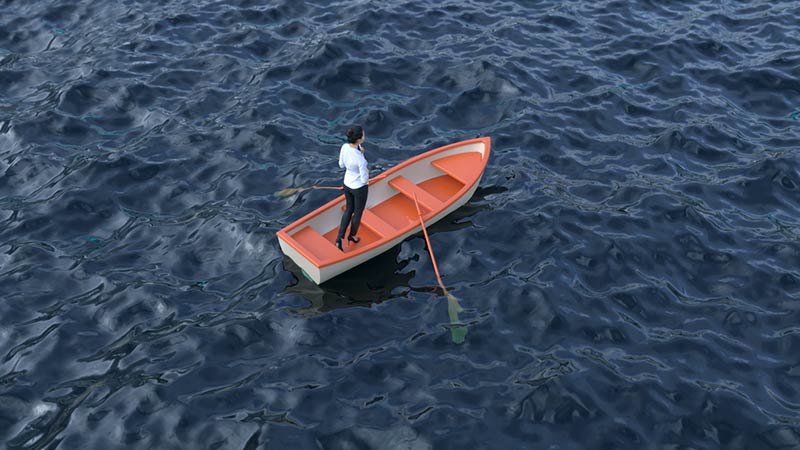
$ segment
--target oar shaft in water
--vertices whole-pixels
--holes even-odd
[[[416,194],[414,194],[414,200],[421,226],[431,258],[434,269],[438,282],[440,286],[443,290],[446,295],[448,294],[447,290],[444,285],[442,281],[434,255],[433,251],[425,225],[422,216],[420,208],[418,202]]]

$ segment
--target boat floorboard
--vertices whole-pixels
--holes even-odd
[[[419,186],[420,187],[438,199],[443,202],[447,202],[465,185],[449,175],[443,175],[425,181],[420,183]]]
[[[402,194],[397,194],[371,208],[373,213],[398,230],[403,230],[410,224],[418,222],[417,212],[413,200]]]
[[[342,254],[334,244],[336,234],[334,230],[333,240],[326,236],[322,235],[310,226],[307,226],[291,236],[294,240],[320,260],[325,260],[337,257]]]
[[[343,249],[345,253],[353,251],[387,237],[391,238],[395,234],[409,226],[417,224],[418,216],[413,199],[401,192],[380,203],[365,210],[358,233],[360,243],[353,243],[343,239]],[[333,245],[338,233],[338,226],[321,235],[310,228],[302,230],[294,235],[295,240],[308,249],[321,260],[325,260],[339,256],[341,252]],[[464,185],[449,175],[442,175],[421,183],[417,186],[441,202],[448,202]],[[318,235],[313,237],[312,231]]]
[[[357,234],[360,239],[360,243],[354,243],[347,240],[347,236],[349,235],[349,227],[346,231],[343,241],[343,250],[346,254],[351,251],[356,250],[360,247],[370,244],[381,239],[383,237],[368,227],[363,226],[363,220],[362,223]],[[338,232],[338,226],[323,235],[333,243],[335,242]]]

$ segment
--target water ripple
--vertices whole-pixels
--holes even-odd
[[[30,2],[0,1],[0,371],[0,442],[10,449],[75,448],[633,448],[800,448],[800,393],[797,389],[800,305],[800,169],[797,164],[800,62],[797,5],[791,2],[519,2],[510,0],[373,3],[200,1],[94,3]],[[428,148],[481,135],[493,136],[493,158],[472,201],[429,230],[445,283],[458,300],[457,309],[439,294],[424,241],[418,236],[320,287],[303,278],[277,247],[274,232],[332,198],[328,192],[311,190],[286,199],[274,194],[288,187],[339,183],[335,162],[342,129],[355,122],[366,127],[368,158],[376,173]],[[469,331],[459,346],[451,334],[463,326]]]

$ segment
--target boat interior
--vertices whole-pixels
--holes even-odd
[[[423,161],[424,169],[420,171],[415,167],[415,172],[422,172],[421,179],[411,180],[405,177],[412,175],[401,170],[370,186],[369,200],[362,216],[361,225],[357,234],[360,239],[358,243],[343,241],[343,249],[345,253],[352,252],[386,238],[392,238],[418,224],[419,220],[414,200],[415,194],[424,218],[431,212],[437,212],[447,207],[466,184],[474,182],[481,172],[483,152],[479,151],[464,151],[445,156],[435,155],[428,161]],[[320,261],[341,258],[342,252],[334,245],[344,205],[343,199],[336,207],[330,208],[330,212],[311,219],[297,231],[291,234],[292,238],[310,252]]]

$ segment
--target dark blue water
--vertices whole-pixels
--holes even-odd
[[[417,1],[383,2],[132,1],[96,2],[0,0],[0,444],[9,449],[800,449],[800,5],[794,1]],[[284,188],[341,182],[336,160],[344,129],[353,123],[365,126],[367,156],[375,173],[419,153],[458,140],[488,135],[493,138],[492,158],[477,193],[468,204],[429,230],[444,281],[461,305],[458,321],[467,331],[463,344],[454,344],[447,300],[439,290],[422,235],[413,237],[374,261],[319,287],[302,278],[280,252],[274,232],[332,198],[331,191],[309,191],[284,199],[274,194]]]

